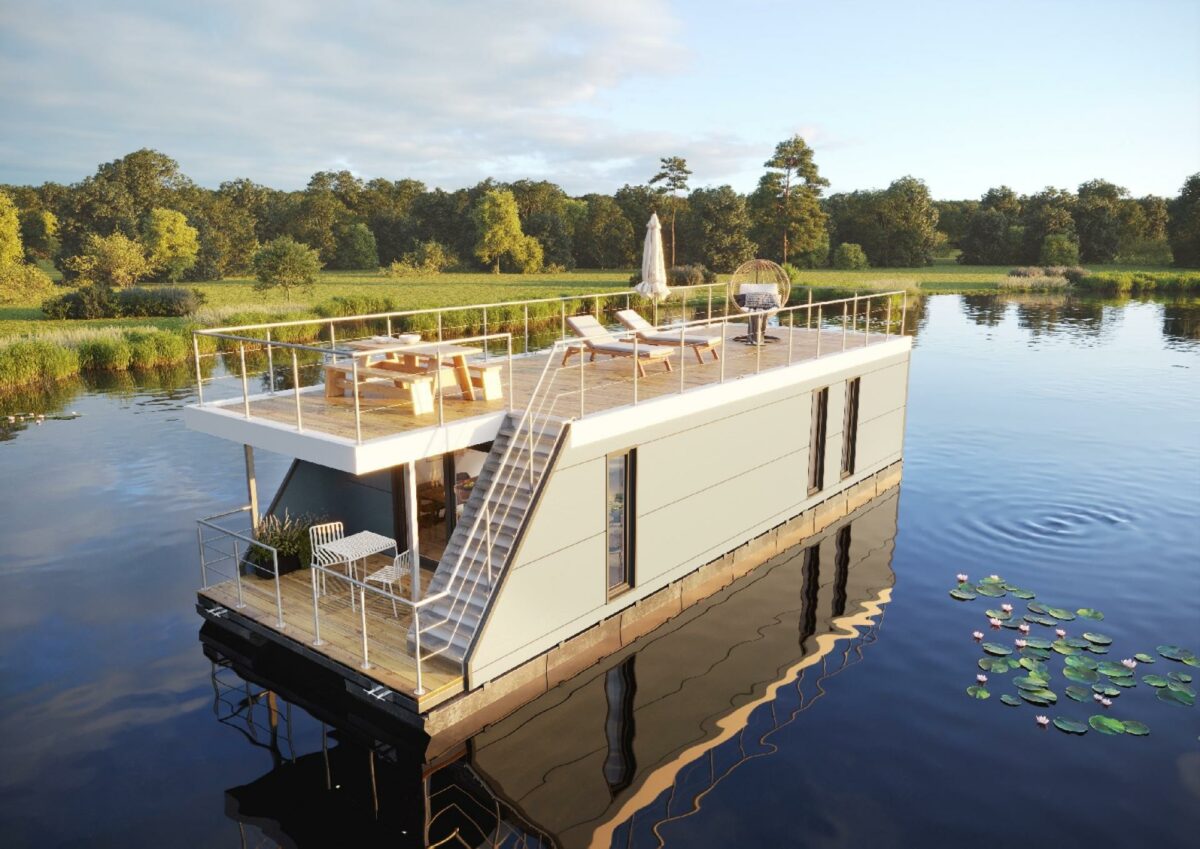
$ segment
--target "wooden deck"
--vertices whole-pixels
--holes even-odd
[[[460,692],[464,683],[458,666],[437,657],[422,662],[422,674],[425,693],[417,697],[415,663],[407,645],[407,634],[411,620],[411,609],[399,604],[395,615],[388,598],[367,592],[366,599],[369,668],[363,668],[362,614],[351,607],[349,582],[329,576],[324,594],[319,596],[319,614],[321,645],[313,645],[314,629],[312,574],[309,569],[300,569],[279,578],[285,628],[278,629],[274,580],[244,575],[241,580],[243,606],[239,608],[237,586],[233,579],[200,590],[199,595],[305,646],[406,696],[414,702],[418,711],[424,711]],[[390,558],[375,554],[367,563],[368,572],[390,563]],[[422,587],[426,588],[433,573],[428,570],[421,570]],[[407,597],[410,583],[406,579],[396,595]]]
[[[818,332],[798,327],[791,331],[787,326],[767,329],[780,340],[758,348],[732,340],[746,332],[745,324],[724,324],[725,343],[721,348],[726,381],[767,370],[812,360],[816,357]],[[462,400],[456,385],[443,388],[440,401],[446,423],[508,408],[510,397],[516,410],[524,409],[547,364],[548,351],[513,358],[511,382],[506,364],[500,371],[505,398],[491,401]],[[584,365],[582,414],[588,415],[634,403],[634,368],[632,358],[600,358]],[[673,372],[666,372],[661,363],[646,363],[647,375],[636,380],[639,402],[722,381],[722,365],[706,355],[704,364],[698,363],[690,347],[672,357]],[[437,398],[434,413],[414,415],[409,401],[373,396],[369,384],[364,388],[360,402],[363,441],[438,425]],[[352,440],[356,438],[354,402],[350,397],[327,399],[319,387],[299,393],[303,428]],[[547,372],[547,411],[564,418],[581,415],[579,357],[563,367],[559,356]],[[275,396],[254,398],[250,403],[250,416],[294,426],[296,422],[296,394],[282,391]],[[843,331],[826,329],[820,332],[821,356],[842,352]],[[885,340],[882,333],[848,332],[845,340],[846,350]],[[692,328],[689,332],[699,334],[706,332],[704,328]],[[720,333],[723,326],[713,326],[712,334]],[[504,364],[503,357],[493,361]]]

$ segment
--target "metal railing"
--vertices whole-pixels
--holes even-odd
[[[197,520],[197,539],[201,572],[201,589],[207,589],[215,583],[233,582],[236,596],[235,609],[246,608],[246,594],[269,595],[262,592],[260,579],[250,578],[243,580],[243,570],[260,571],[266,568],[272,583],[270,597],[276,612],[276,627],[282,631],[285,626],[279,568],[279,555],[277,549],[254,538],[249,527],[243,532],[217,523],[235,516],[249,519],[251,508],[249,504],[236,509]],[[252,549],[270,554],[269,566],[258,560],[246,560]],[[214,575],[222,580],[212,581]]]

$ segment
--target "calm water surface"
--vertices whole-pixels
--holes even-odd
[[[1032,709],[999,704],[1012,683],[993,677],[993,699],[978,703],[965,697],[979,652],[969,633],[984,624],[982,601],[961,605],[946,597],[955,573],[998,574],[1064,606],[1102,608],[1115,660],[1168,642],[1200,649],[1200,306],[1182,303],[941,296],[924,303],[911,375],[904,479],[898,503],[852,525],[856,541],[884,529],[872,550],[841,572],[822,560],[820,594],[804,595],[809,573],[799,552],[775,577],[795,584],[800,637],[793,659],[815,661],[768,692],[721,692],[714,671],[679,679],[710,684],[707,697],[728,705],[708,726],[685,730],[698,742],[729,726],[725,743],[676,755],[673,772],[659,763],[603,764],[607,793],[565,792],[555,821],[588,822],[631,787],[647,784],[600,833],[615,846],[886,846],[1019,839],[1046,845],[1194,845],[1200,837],[1200,709],[1163,704],[1143,685],[1122,693],[1111,713],[1149,724],[1150,737],[1071,736],[1035,728]],[[339,827],[345,840],[420,846],[420,767],[379,747],[374,796],[363,786],[370,733],[328,728],[281,698],[274,738],[267,696],[204,654],[193,604],[198,575],[193,521],[244,501],[240,447],[185,430],[178,409],[192,398],[185,383],[161,377],[67,391],[47,403],[81,418],[0,431],[0,833],[6,846],[117,845],[328,845],[322,827]],[[688,662],[750,646],[731,632],[763,609],[762,646],[781,617],[750,589],[678,632],[673,664],[657,662],[653,644],[535,708],[525,726],[565,729],[592,723],[603,741],[606,715],[589,707],[589,694],[666,687]],[[448,845],[477,845],[470,828],[490,829],[481,800],[501,798],[508,845],[545,840],[548,824],[523,819],[538,803],[501,775],[519,768],[522,752],[493,737],[474,743],[492,766],[480,772],[446,769],[431,779]],[[839,607],[868,616],[832,647],[819,643]],[[260,485],[273,492],[288,459],[259,453]],[[1045,713],[1085,719],[1099,709],[1065,700]],[[655,733],[643,713],[627,736]],[[880,609],[869,608],[879,587],[894,584]],[[1200,672],[1161,659],[1151,670]],[[533,785],[561,793],[550,773]],[[540,746],[568,745],[548,732]]]

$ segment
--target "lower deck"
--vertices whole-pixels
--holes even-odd
[[[462,691],[463,680],[459,666],[436,657],[422,661],[422,684],[425,692],[418,695],[415,663],[407,643],[412,610],[399,603],[394,610],[386,596],[365,592],[365,611],[360,606],[357,588],[352,603],[350,582],[327,576],[323,593],[318,587],[320,644],[315,644],[313,575],[310,569],[302,569],[280,576],[277,600],[274,579],[248,576],[211,585],[199,591],[200,598],[229,611],[222,618],[244,618],[382,684],[406,698],[421,713]],[[367,573],[390,563],[390,558],[375,554],[367,560]],[[392,592],[404,598],[409,594],[410,581],[407,577]],[[427,588],[433,571],[421,569],[422,590]],[[284,627],[279,628],[280,602]],[[364,641],[367,653],[364,667]]]

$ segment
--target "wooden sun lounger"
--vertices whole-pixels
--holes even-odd
[[[678,331],[658,329],[634,310],[621,310],[616,313],[617,318],[623,325],[636,333],[640,340],[652,345],[681,347],[681,335]],[[723,342],[723,335],[710,335],[703,332],[704,328],[693,328],[682,333],[682,344],[691,347],[699,363],[704,363],[703,352],[711,352],[715,363],[720,357],[718,349]]]
[[[566,322],[580,338],[577,343],[568,345],[564,353],[562,365],[566,365],[572,355],[582,355],[585,349],[590,354],[589,361],[594,361],[598,354],[613,357],[637,357],[636,364],[639,377],[645,377],[646,373],[643,361],[662,361],[668,372],[673,370],[670,358],[674,352],[670,349],[654,345],[639,346],[616,339],[594,317],[587,315],[567,317]]]

